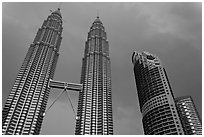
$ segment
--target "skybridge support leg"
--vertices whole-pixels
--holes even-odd
[[[71,100],[67,92],[67,90],[77,91],[81,91],[82,89],[82,84],[71,83],[59,81],[57,81],[50,79],[49,81],[49,85],[47,85],[51,88],[63,89],[63,90],[53,102],[43,115],[44,116],[45,116],[47,112],[52,106],[56,101],[62,94],[64,92],[66,92],[67,98],[68,96],[69,102],[70,102],[74,113],[75,113],[74,108],[72,104]]]

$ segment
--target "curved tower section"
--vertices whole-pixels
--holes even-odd
[[[202,120],[200,118],[197,110],[193,100],[191,96],[183,96],[175,98],[175,101],[180,118],[184,131],[185,135],[202,135]]]
[[[82,61],[81,82],[83,85],[83,90],[79,93],[78,107],[76,123],[76,127],[75,134],[80,135],[84,134],[88,134],[93,135],[91,134],[104,135],[113,134],[113,127],[112,106],[111,83],[111,73],[110,64],[109,49],[109,45],[107,39],[105,30],[103,25],[98,16],[93,23],[88,33],[88,37],[85,43],[85,49],[84,56]]]
[[[135,52],[134,52],[132,56],[132,61],[134,65],[134,71],[137,89],[138,97],[139,99],[140,109],[143,116],[142,121],[145,135],[160,135],[158,134],[175,135],[184,134],[178,114],[176,108],[174,101],[174,98],[166,72],[160,61],[158,57],[147,52],[141,52],[143,53]]]
[[[12,135],[21,134],[25,135],[26,134],[39,134],[43,119],[43,114],[45,111],[46,106],[50,90],[49,86],[48,88],[49,79],[53,79],[54,74],[59,54],[58,52],[59,50],[62,38],[61,36],[62,32],[62,17],[59,9],[51,13],[48,17],[43,23],[42,27],[39,29],[33,42],[30,46],[27,53],[11,91],[3,109],[2,116],[2,133]]]

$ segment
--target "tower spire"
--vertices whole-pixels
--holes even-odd
[[[97,18],[99,18],[99,10],[97,8]]]
[[[62,2],[60,2],[58,6],[58,10],[62,9],[61,8]]]

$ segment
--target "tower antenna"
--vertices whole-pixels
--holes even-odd
[[[97,18],[99,18],[99,10],[97,8]]]
[[[62,2],[59,2],[58,9],[61,9]]]

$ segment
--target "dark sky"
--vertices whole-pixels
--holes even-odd
[[[143,134],[143,130],[141,122],[141,113],[140,113],[133,70],[133,65],[131,61],[132,52],[136,50],[140,52],[145,51],[155,54],[160,58],[167,72],[173,91],[175,97],[186,95],[191,95],[193,98],[201,118],[202,106],[202,7],[201,3],[61,3],[61,10],[64,21],[63,25],[64,29],[62,34],[63,38],[60,50],[60,55],[57,66],[54,79],[56,80],[79,83],[83,56],[86,38],[91,25],[96,17],[98,8],[100,18],[104,25],[110,46],[110,52],[112,76],[113,115],[114,119],[114,134]],[[50,13],[50,9],[55,11],[60,3],[2,3],[2,83],[3,87],[2,91],[2,104],[4,104],[14,83],[23,60],[27,52],[29,46],[33,41],[37,31]],[[43,122],[41,134],[74,134],[75,126],[75,118],[69,102],[64,94],[53,106],[48,112]],[[50,93],[50,97],[48,103],[48,107],[61,91],[53,89]],[[78,93],[70,91],[70,95],[72,99],[75,110],[77,107],[77,101]]]

